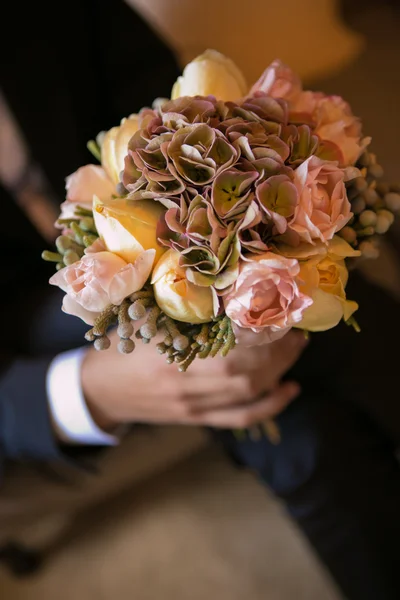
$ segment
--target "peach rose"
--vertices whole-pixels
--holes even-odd
[[[300,322],[306,308],[312,304],[312,299],[301,293],[296,280],[300,270],[299,264],[296,259],[289,259],[267,251],[267,253],[254,257],[254,260],[241,262],[240,273],[232,291],[224,299],[226,313],[239,328],[248,329],[261,334],[263,343],[271,342],[285,335],[292,326]],[[240,340],[240,329],[236,334]]]
[[[108,200],[115,191],[115,187],[103,168],[99,166],[89,164],[82,167],[66,178],[66,191],[67,193],[66,200],[61,206],[61,212],[60,219],[64,219],[73,218],[76,205],[78,204],[83,207],[91,211],[92,207],[93,196],[95,195],[103,200]]]
[[[331,162],[322,160],[313,155],[297,168],[294,173],[294,182],[299,194],[299,201],[293,218],[288,227],[300,240],[313,244],[315,239],[325,242],[333,238],[334,234],[344,227],[352,216],[350,203],[347,196],[344,180],[344,172]]]
[[[292,118],[309,122],[315,126],[315,132],[334,154],[341,167],[353,165],[366,147],[371,142],[370,138],[363,138],[360,119],[353,115],[351,108],[340,96],[328,96],[321,92],[304,91],[299,77],[288,67],[276,59],[266,70],[250,91],[250,96],[260,91],[264,92],[275,98],[282,98],[288,101]]]
[[[50,278],[50,284],[60,287],[66,294],[63,301],[63,309],[66,313],[80,317],[85,322],[92,325],[101,312],[110,304],[118,305],[128,296],[141,289],[150,275],[155,255],[155,250],[148,250],[142,253],[133,264],[127,262],[118,256],[105,250],[102,242],[98,241],[87,249],[82,259],[73,264],[62,269]]]
[[[326,141],[335,145],[339,151],[339,163],[341,167],[352,165],[353,166],[363,151],[370,142],[370,138],[362,138],[362,129],[360,119],[354,116],[348,103],[343,100],[340,96],[326,96],[317,99],[316,106],[314,110],[313,115],[316,125],[315,131],[323,141]]]
[[[263,92],[275,98],[283,98],[289,101],[294,100],[298,97],[302,89],[301,80],[293,71],[279,60],[275,60],[268,66],[259,79],[253,86],[249,92],[249,96],[253,96],[258,92]]]
[[[303,91],[297,97],[295,101],[290,103],[291,114],[298,120],[300,114],[305,121],[309,121],[313,124],[315,133],[319,136],[324,145],[329,149],[341,167],[354,165],[361,154],[370,142],[372,138],[362,138],[362,129],[360,119],[353,115],[349,104],[339,96],[327,96],[320,92]]]

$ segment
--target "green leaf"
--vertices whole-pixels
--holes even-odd
[[[101,150],[99,146],[96,141],[92,140],[89,140],[87,144],[87,148],[96,159],[100,162],[101,162]]]

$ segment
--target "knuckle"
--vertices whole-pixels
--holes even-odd
[[[253,423],[252,415],[250,411],[244,411],[237,419],[237,426],[240,428],[244,428],[244,429],[252,425]]]

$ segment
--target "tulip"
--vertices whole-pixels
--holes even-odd
[[[199,56],[186,66],[181,77],[179,77],[173,87],[171,97],[174,99],[184,96],[194,96],[199,95],[204,96],[213,95],[219,100],[229,100],[234,101],[244,96],[247,92],[248,88],[244,76],[234,62],[215,50],[208,50]]]
[[[138,116],[134,114],[127,118],[123,119],[120,126],[114,127],[104,134],[101,150],[101,159],[103,167],[116,186],[120,180],[120,174],[123,170],[125,157],[128,153],[128,144],[131,138],[138,129]]]
[[[112,198],[106,201],[102,201],[96,196],[93,203],[93,212],[96,228],[108,251],[115,253],[127,262],[133,263],[144,250],[154,249],[156,253],[155,260],[156,262],[166,250],[158,244],[156,232],[158,220],[165,211],[164,207],[159,203],[152,200],[145,200],[130,202],[123,198]]]
[[[186,270],[179,266],[180,254],[176,251],[171,249],[166,252],[157,263],[153,271],[152,281],[155,298],[160,309],[168,316],[179,321],[196,324],[208,322],[212,320],[215,314],[214,303],[215,293],[211,287],[201,287],[189,282],[186,276]]]

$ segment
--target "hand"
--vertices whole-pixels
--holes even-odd
[[[82,381],[83,391],[89,408],[98,425],[106,430],[121,423],[132,422],[159,423],[174,423],[229,428],[246,428],[278,415],[299,393],[299,386],[294,383],[279,384],[281,377],[298,359],[306,344],[304,334],[290,331],[283,339],[269,345],[248,348],[239,345],[225,358],[217,357],[213,359],[195,360],[186,373],[180,373],[175,366],[166,364],[165,358],[157,353],[153,343],[139,346],[130,356],[117,353],[115,333],[111,349],[106,352],[97,352],[90,348],[82,365]]]

